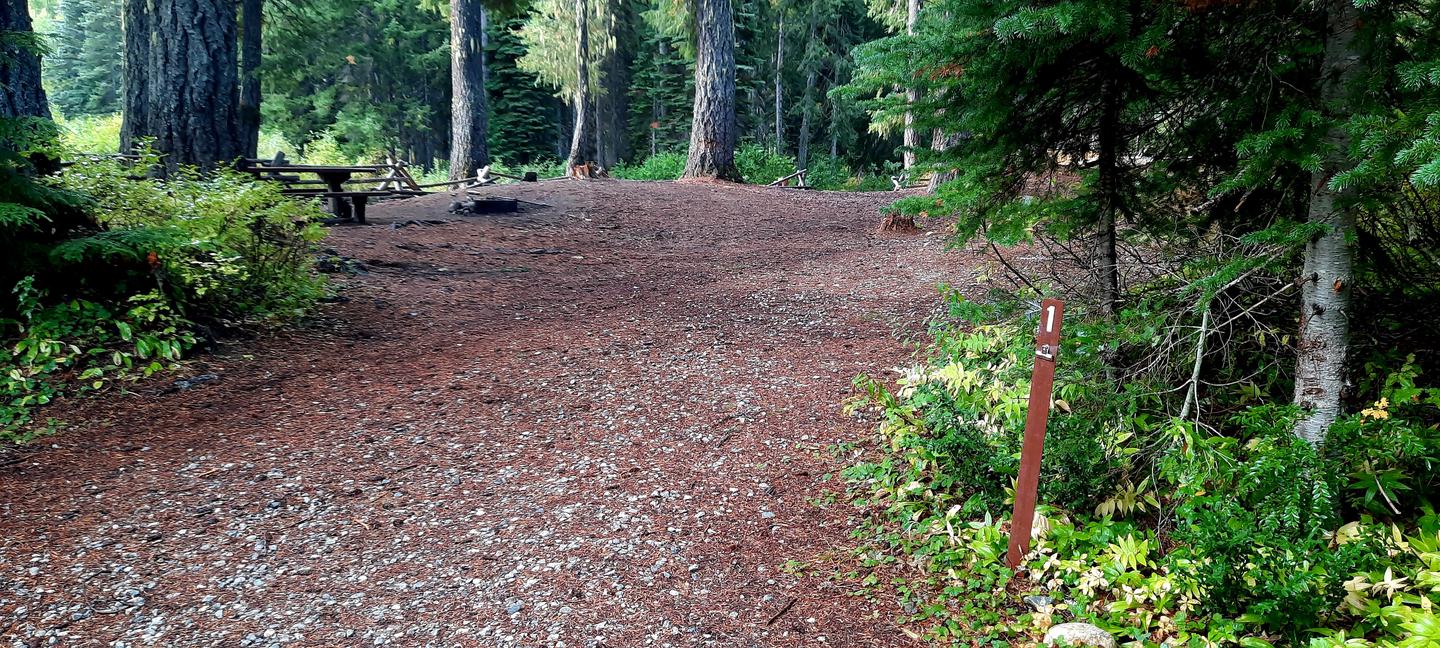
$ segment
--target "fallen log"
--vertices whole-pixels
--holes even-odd
[[[477,178],[482,181],[489,180],[492,182],[491,176],[509,179],[522,182],[538,182],[539,178],[537,173],[532,171],[525,172],[523,176],[519,176],[503,172],[493,170],[488,166],[482,168]]]
[[[806,187],[804,177],[808,169],[798,169],[797,171],[771,182],[766,186],[774,186],[787,187],[790,180],[798,178],[798,187]]]

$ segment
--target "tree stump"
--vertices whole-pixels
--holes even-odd
[[[589,179],[608,178],[609,174],[606,170],[593,162],[587,162],[582,164],[572,165],[569,170],[568,176],[572,178],[581,179]]]
[[[883,233],[914,234],[922,231],[916,224],[913,216],[899,213],[887,214],[878,230]]]

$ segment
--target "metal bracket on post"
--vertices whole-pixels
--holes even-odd
[[[1054,380],[1055,362],[1059,347],[1060,329],[1063,318],[1064,302],[1054,299],[1045,299],[1041,304],[1041,318],[1037,332],[1035,357],[1021,457],[1021,465],[1016,485],[1014,507],[1006,563],[1012,569],[1017,567],[1029,549],[1037,498],[1039,472]]]

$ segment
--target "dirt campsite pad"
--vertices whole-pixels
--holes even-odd
[[[936,283],[966,281],[981,263],[977,254],[944,251],[942,235],[876,236],[877,212],[895,195],[806,192],[718,185],[599,181],[492,187],[485,193],[529,200],[517,214],[449,215],[449,194],[375,206],[367,227],[336,227],[327,240],[355,273],[336,275],[340,298],[307,325],[260,340],[235,342],[188,365],[184,376],[141,384],[133,394],[60,406],[53,412],[72,427],[0,471],[0,646],[889,646],[910,642],[891,622],[901,611],[893,600],[868,601],[819,575],[795,574],[785,566],[847,546],[847,510],[810,504],[835,484],[821,479],[839,466],[823,449],[866,434],[865,426],[838,415],[853,376],[901,364],[907,353],[901,342],[937,310]]]

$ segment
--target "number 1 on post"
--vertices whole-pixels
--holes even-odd
[[[1036,345],[1034,364],[1022,450],[1021,465],[1017,481],[1006,564],[1013,569],[1017,567],[1029,548],[1036,504],[1040,466],[1054,380],[1055,360],[1058,353],[1059,331],[1063,318],[1064,302],[1054,299],[1045,299],[1041,305],[1042,315],[1035,341]]]

